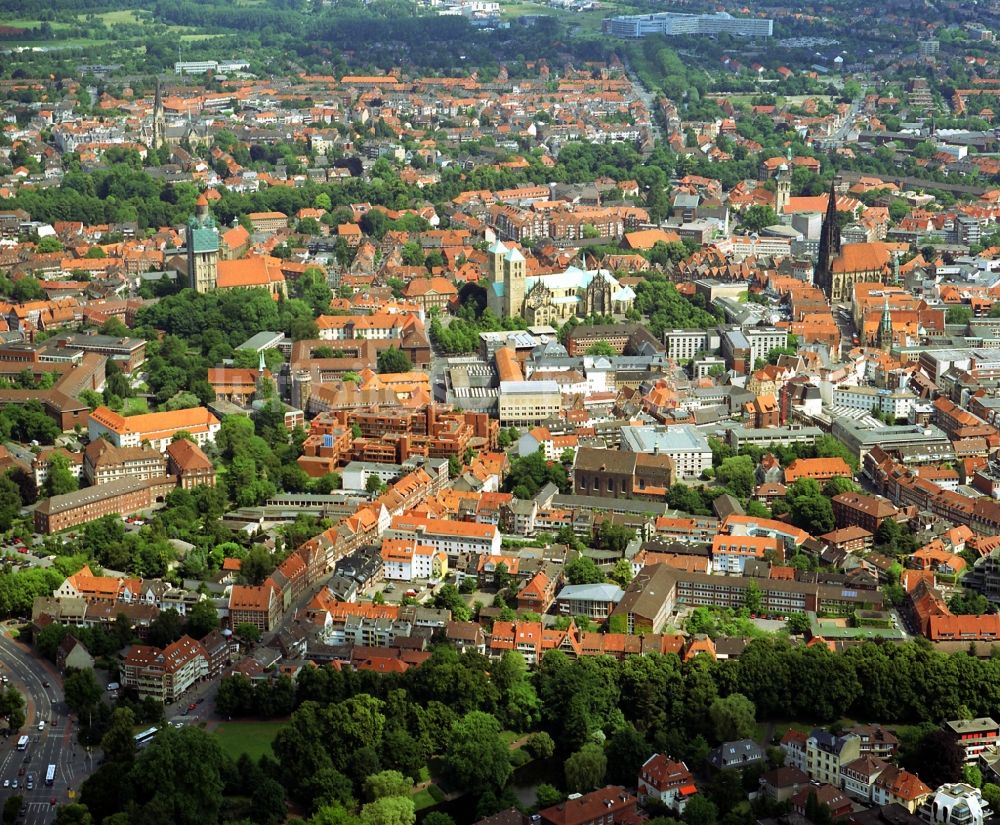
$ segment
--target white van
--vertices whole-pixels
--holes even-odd
[[[45,721],[43,721],[45,720],[39,721],[37,728],[39,731],[43,731],[45,727]]]

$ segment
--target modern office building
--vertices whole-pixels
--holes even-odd
[[[706,436],[690,425],[679,425],[670,427],[655,427],[651,426],[625,427],[621,429],[621,449],[627,452],[644,453],[669,456],[673,461],[676,478],[697,478],[708,467],[712,466],[712,455]]]
[[[604,19],[602,28],[604,32],[613,36],[634,39],[655,35],[673,36],[688,35],[718,35],[724,33],[739,37],[770,37],[773,33],[773,20],[764,18],[735,17],[725,12],[710,14],[687,14],[671,12],[653,14],[620,16]]]

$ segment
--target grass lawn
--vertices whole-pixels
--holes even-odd
[[[2,25],[14,28],[36,28],[41,27],[42,21],[32,18],[14,18],[4,20]],[[65,29],[69,28],[69,23],[54,21],[49,21],[50,25],[53,30]]]
[[[414,806],[417,811],[433,806],[444,799],[445,795],[437,786],[432,784],[426,788],[419,791],[412,796]]]
[[[93,14],[93,17],[102,21],[105,25],[110,26],[121,23],[132,24],[143,22],[143,18],[138,16],[136,10],[126,9]],[[82,22],[92,15],[84,13],[77,16]]]
[[[122,414],[126,416],[149,413],[148,401],[144,398],[125,398],[123,405]]]
[[[269,722],[244,722],[225,722],[220,725],[213,732],[223,750],[234,759],[245,753],[256,761],[263,754],[271,755],[271,742],[278,731],[282,729],[285,723],[273,721]]]

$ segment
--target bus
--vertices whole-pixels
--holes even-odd
[[[26,750],[29,742],[29,738],[27,735],[23,735],[18,739],[17,746],[17,750],[22,751]]]
[[[45,781],[46,786],[52,786],[54,783],[56,772],[56,764],[49,764],[47,768],[46,776]]]
[[[135,735],[134,738],[135,744],[137,748],[142,748],[151,742],[158,732],[158,728],[152,727]]]

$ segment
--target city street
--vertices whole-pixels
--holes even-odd
[[[5,633],[0,636],[0,673],[10,678],[10,683],[24,694],[26,699],[26,721],[23,729],[4,742],[0,751],[0,780],[18,781],[19,787],[0,788],[4,800],[13,795],[23,796],[27,813],[20,821],[26,825],[39,825],[53,821],[55,807],[50,803],[53,797],[58,805],[68,802],[78,793],[80,785],[93,768],[93,756],[76,744],[76,733],[63,700],[61,681],[53,665],[34,656],[27,647],[11,639]],[[56,765],[56,776],[52,788],[45,785],[45,772],[49,764]],[[29,743],[26,751],[17,751],[17,741],[20,735],[28,735]],[[35,777],[33,790],[26,789],[26,780],[29,773]],[[44,731],[37,730],[41,720],[46,722]],[[24,775],[18,775],[23,767]]]

